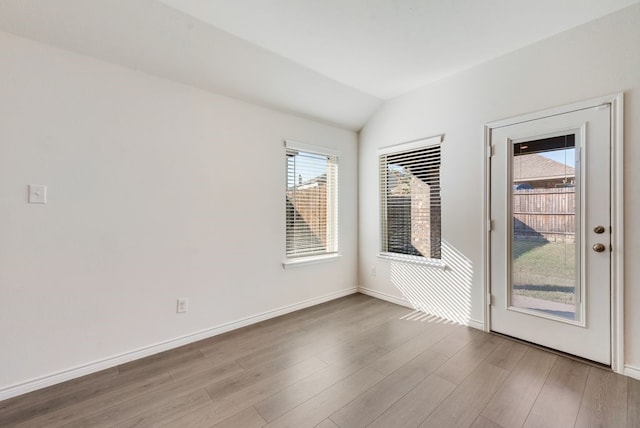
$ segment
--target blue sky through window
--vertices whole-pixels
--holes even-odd
[[[557,150],[538,153],[543,156],[558,162],[571,167],[575,167],[575,148],[569,148],[571,149]]]

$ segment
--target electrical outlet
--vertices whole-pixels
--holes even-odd
[[[177,313],[183,313],[187,312],[188,308],[188,299],[186,298],[178,298],[177,301]]]
[[[28,186],[29,190],[28,197],[28,202],[32,204],[46,204],[46,193],[47,187],[44,185],[34,185],[32,184]]]
[[[371,266],[370,275],[373,277],[377,276],[376,275],[376,268],[374,265],[372,268]]]

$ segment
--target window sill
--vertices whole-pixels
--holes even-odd
[[[406,263],[415,264],[430,268],[438,269],[443,271],[447,269],[447,265],[443,261],[439,259],[434,259],[416,256],[402,255],[390,253],[380,253],[377,258],[384,260],[389,261]]]
[[[282,263],[283,268],[286,269],[296,268],[309,265],[327,262],[338,260],[342,256],[339,254],[329,254],[327,255],[315,256],[292,259],[287,260]]]

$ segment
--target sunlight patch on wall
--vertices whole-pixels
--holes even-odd
[[[418,311],[465,325],[469,324],[471,312],[471,293],[473,270],[473,266],[471,261],[447,242],[442,241],[442,260],[446,265],[446,269],[435,268],[412,263],[407,263],[395,261],[391,261],[391,281],[402,293],[405,299]]]

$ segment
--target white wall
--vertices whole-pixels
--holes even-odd
[[[90,58],[0,33],[0,303],[0,399],[200,337],[186,337],[203,331],[202,336],[240,325],[223,325],[250,317],[257,319],[356,291],[357,277],[357,137],[355,133],[226,98]],[[285,163],[284,138],[340,150],[340,261],[284,270],[281,265],[285,249],[284,211]],[[27,184],[48,185],[47,205],[27,205]],[[189,297],[189,313],[176,315],[176,298]]]
[[[370,120],[360,134],[360,272],[360,284],[366,292],[392,299],[402,299],[406,296],[424,306],[426,310],[475,325],[482,320],[483,258],[483,127],[487,122],[622,91],[625,95],[625,239],[626,265],[625,276],[626,298],[625,308],[626,362],[635,376],[640,376],[640,279],[640,224],[640,148],[640,55],[637,47],[640,36],[640,4],[499,58],[386,103]],[[445,133],[442,166],[443,238],[446,243],[444,258],[452,268],[447,272],[383,261],[376,257],[379,246],[378,225],[377,148],[417,139]],[[372,267],[376,267],[376,276],[371,275]],[[487,25],[500,25],[497,21]]]

